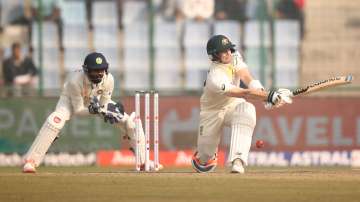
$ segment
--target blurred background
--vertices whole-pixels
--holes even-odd
[[[254,149],[250,161],[252,165],[360,165],[360,112],[358,105],[360,101],[360,72],[359,68],[360,58],[359,40],[360,36],[360,2],[349,0],[61,0],[0,0],[0,7],[0,97],[0,165],[20,165],[21,157],[30,145],[46,117],[54,108],[66,77],[72,71],[80,69],[86,54],[92,51],[103,52],[110,63],[110,71],[115,77],[115,99],[123,102],[128,113],[134,110],[133,94],[135,90],[157,89],[160,93],[160,126],[162,161],[172,165],[187,165],[195,147],[199,114],[199,99],[209,63],[205,48],[207,40],[214,34],[222,34],[228,36],[241,52],[253,75],[268,88],[285,87],[293,89],[320,80],[342,75],[352,74],[355,78],[352,85],[318,93],[312,96],[297,99],[293,105],[272,111],[264,110],[262,104],[256,102],[258,121],[253,140],[261,139],[265,141],[265,147],[261,150]],[[122,165],[133,161],[126,151],[127,146],[121,143],[120,133],[97,118],[76,117],[66,125],[59,140],[51,147],[46,165],[69,164],[85,161],[89,164]],[[228,129],[224,129],[224,134],[220,149],[226,155],[230,138]],[[100,163],[107,159],[108,163]]]

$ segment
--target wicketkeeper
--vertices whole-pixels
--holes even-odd
[[[39,166],[50,146],[57,137],[67,121],[74,115],[81,115],[92,114],[102,116],[106,122],[113,124],[123,132],[124,140],[128,140],[132,151],[135,151],[136,144],[135,137],[135,124],[134,120],[135,116],[133,112],[130,116],[124,112],[124,108],[121,103],[117,103],[111,100],[111,96],[114,88],[114,78],[108,70],[109,65],[103,54],[94,52],[87,55],[81,70],[73,72],[67,79],[54,112],[49,115],[39,132],[36,138],[25,156],[25,163],[23,168],[23,172],[28,173],[36,172],[36,167]],[[145,137],[140,123],[140,146],[141,148],[140,157],[142,164],[145,162]],[[150,163],[150,168],[153,169],[153,163]]]
[[[251,145],[253,132],[256,122],[256,113],[254,105],[246,101],[246,99],[254,99],[264,101],[266,108],[279,107],[286,103],[288,104],[292,103],[291,95],[291,91],[287,89],[282,89],[266,91],[261,83],[253,78],[248,69],[247,64],[243,61],[242,57],[235,47],[227,37],[222,35],[215,35],[208,40],[207,47],[207,53],[211,61],[211,65],[206,80],[204,84],[203,93],[200,100],[200,121],[197,144],[197,150],[192,159],[193,168],[198,172],[209,172],[214,170],[217,164],[217,149],[220,142],[222,132],[224,126],[231,126],[231,137],[230,148],[227,161],[227,165],[231,166],[231,172],[236,173],[244,173],[244,168],[247,164],[249,151]],[[240,80],[247,85],[247,89],[240,87]]]

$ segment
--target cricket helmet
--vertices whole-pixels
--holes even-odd
[[[84,62],[83,66],[82,66],[85,73],[88,77],[91,82],[95,83],[99,83],[101,82],[103,77],[103,73],[97,73],[99,74],[90,73],[93,71],[104,70],[106,74],[107,73],[109,64],[107,62],[105,56],[101,53],[95,52],[91,52],[93,53],[88,54],[85,59]]]
[[[214,35],[208,40],[207,45],[207,53],[210,59],[214,61],[215,59],[216,61],[218,57],[217,56],[218,53],[221,52],[225,51],[229,49],[232,51],[230,52],[235,52],[235,44],[232,43],[226,36],[222,35]]]

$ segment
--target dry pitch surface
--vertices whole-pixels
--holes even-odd
[[[222,169],[218,169],[216,173],[202,174],[193,173],[192,169],[166,169],[159,173],[137,173],[121,168],[73,167],[62,168],[54,167],[41,167],[36,174],[21,174],[19,168],[0,168],[0,202],[8,202],[27,201],[31,202],[52,201],[100,201],[105,202],[120,201],[153,202],[185,201],[193,202],[198,201],[215,202],[231,201],[264,202],[323,201],[329,202],[336,201],[343,202],[360,201],[360,169],[354,169],[341,167],[335,168],[322,167],[318,168],[248,168],[246,175],[231,174]]]

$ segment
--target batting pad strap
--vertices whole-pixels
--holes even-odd
[[[249,89],[262,89],[263,91],[264,87],[259,80],[252,80],[249,84],[249,86],[248,84]]]

